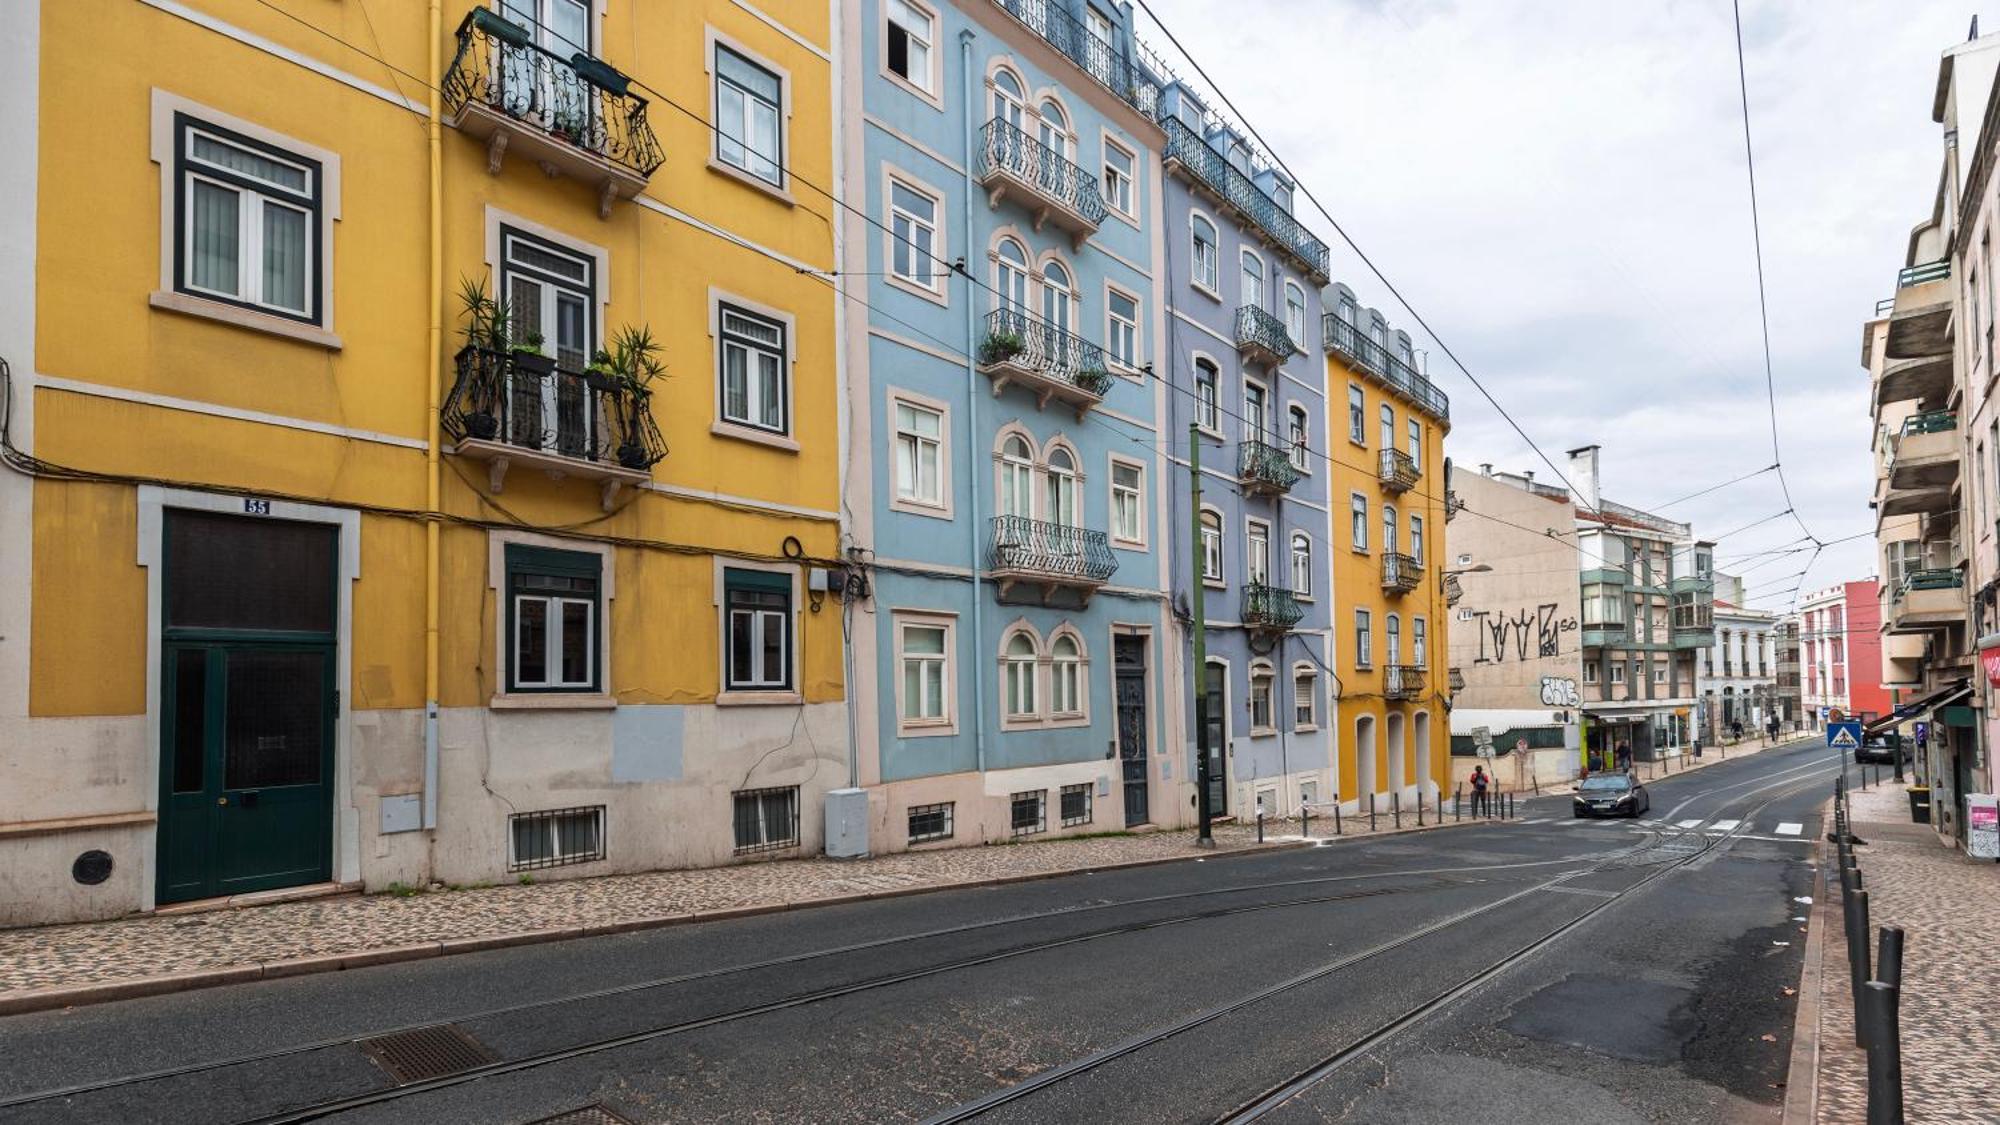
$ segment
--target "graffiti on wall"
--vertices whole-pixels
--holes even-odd
[[[1523,608],[1509,615],[1506,611],[1475,610],[1470,612],[1479,640],[1479,649],[1475,664],[1504,663],[1510,660],[1522,661],[1558,656],[1562,634],[1578,630],[1578,618],[1557,616],[1558,603],[1543,603],[1532,608]]]
[[[1546,706],[1568,708],[1580,707],[1580,699],[1576,682],[1573,678],[1546,676],[1540,679],[1540,700]]]

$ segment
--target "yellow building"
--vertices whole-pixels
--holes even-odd
[[[1449,783],[1448,659],[1445,536],[1446,509],[1443,440],[1449,429],[1448,400],[1416,369],[1409,334],[1391,329],[1378,311],[1360,306],[1349,287],[1336,282],[1325,291],[1328,407],[1336,416],[1328,444],[1333,471],[1330,504],[1334,512],[1333,574],[1337,602],[1335,626],[1340,734],[1339,793],[1357,812],[1415,812],[1418,801],[1431,808]]]
[[[0,820],[0,924],[111,916],[176,901],[285,888],[467,882],[708,864],[817,845],[822,793],[848,780],[839,573],[839,410],[831,186],[836,180],[829,6],[804,2],[521,0],[266,5],[255,0],[45,0],[0,35],[6,135],[38,141],[8,168],[0,246],[15,265],[0,321],[12,450],[0,483]]]

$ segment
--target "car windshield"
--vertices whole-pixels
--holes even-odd
[[[1891,735],[1868,735],[1864,741],[1865,745],[1871,747],[1891,748],[1897,745],[1898,737]]]
[[[1621,791],[1629,788],[1630,783],[1628,778],[1620,773],[1611,775],[1600,775],[1586,778],[1578,788],[1583,791]]]

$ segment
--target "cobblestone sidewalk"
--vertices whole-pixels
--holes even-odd
[[[92,923],[0,931],[0,1004],[23,991],[92,986],[185,973],[263,966],[285,962],[584,927],[607,927],[711,911],[801,903],[809,900],[933,888],[1192,856],[1192,831],[1173,831],[911,852],[849,862],[810,857],[709,869],[659,872],[409,894],[349,895],[197,913],[143,916]],[[1218,853],[1258,848],[1255,825],[1223,824],[1214,829]],[[1266,824],[1266,848],[1299,841],[1297,821]],[[1331,835],[1332,822],[1315,817],[1309,829],[1316,838]],[[1344,837],[1367,836],[1366,823],[1347,818]],[[1385,818],[1377,835],[1393,834]],[[1415,829],[1414,817],[1405,817],[1405,832]]]
[[[2000,1116],[2000,975],[1991,970],[1994,928],[2000,917],[2000,865],[1966,858],[1963,853],[1940,846],[1928,826],[1911,824],[1905,787],[1889,784],[1851,794],[1853,832],[1868,843],[1856,850],[1869,900],[1872,927],[1895,924],[1906,931],[1900,1006],[1906,1117],[1909,1122],[1992,1125]],[[1866,1057],[1856,1046],[1844,935],[1835,881],[1822,936],[1817,1122],[1845,1125],[1866,1120]]]

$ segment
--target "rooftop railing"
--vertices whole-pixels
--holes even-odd
[[[1951,271],[1949,258],[1905,267],[1899,271],[1897,279],[1898,288],[1909,287],[1949,278]]]
[[[1369,337],[1357,327],[1333,313],[1326,313],[1321,317],[1326,349],[1341,355],[1384,381],[1414,401],[1422,409],[1443,421],[1449,421],[1449,397],[1406,362]]]
[[[1073,14],[1062,0],[996,0],[997,5],[1076,64],[1096,81],[1149,118],[1155,114],[1159,99],[1158,87],[1119,45],[1104,40]]]
[[[1166,133],[1165,158],[1177,161],[1221,200],[1258,227],[1309,276],[1322,283],[1328,278],[1329,248],[1225,156],[1210,145],[1194,128],[1174,116],[1165,116],[1160,122]]]

